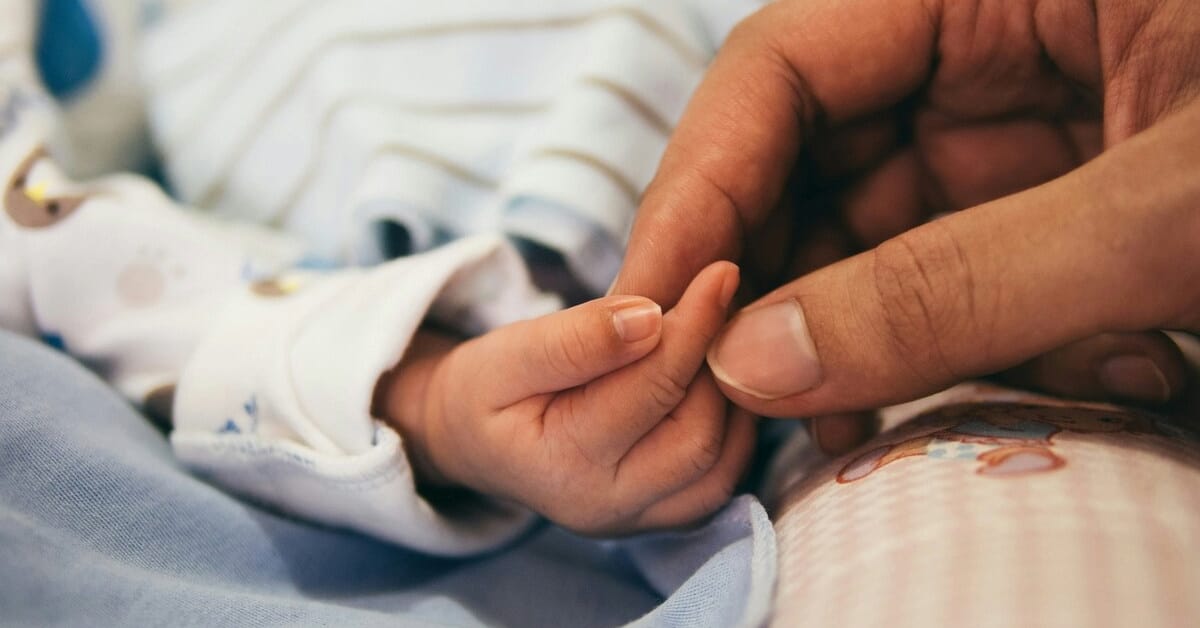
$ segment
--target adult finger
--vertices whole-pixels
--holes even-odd
[[[825,180],[838,180],[873,168],[898,149],[903,137],[899,118],[889,111],[887,114],[871,116],[865,119],[852,121],[836,129],[831,129],[826,137],[820,136],[812,139],[810,153],[814,163],[815,175]]]
[[[1003,374],[1001,379],[1019,386],[1043,390],[1057,395],[1083,399],[1106,400],[1160,404],[1170,401],[1182,393],[1186,384],[1186,365],[1179,347],[1162,332],[1142,333],[1108,333],[1076,342],[1041,355]]]
[[[914,398],[966,378],[1005,369],[1055,348],[1102,332],[1196,327],[1195,295],[1200,276],[1192,239],[1200,226],[1200,180],[1193,174],[1200,161],[1200,103],[1116,147],[1072,173],[1039,187],[939,219],[910,231],[874,249],[801,278],[758,301],[733,319],[710,351],[709,362],[724,391],[736,403],[766,416],[802,416],[869,408]]]
[[[923,0],[816,0],[770,4],[738,26],[726,41],[685,112],[642,203],[631,236],[624,265],[612,292],[644,294],[669,307],[696,273],[714,260],[738,258],[741,239],[775,206],[803,139],[824,123],[836,124],[886,109],[914,91],[924,81],[931,67],[936,35],[935,20]]]
[[[880,426],[878,417],[874,411],[863,411],[814,417],[808,421],[807,426],[812,439],[820,450],[829,455],[834,456],[846,453],[865,442],[877,434]]]
[[[920,189],[922,176],[919,158],[914,150],[910,149],[895,154],[873,171],[865,175],[845,192],[842,199],[842,208],[847,226],[863,248],[876,246],[884,241],[918,225],[931,213],[928,205]]]

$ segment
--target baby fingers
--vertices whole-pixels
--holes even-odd
[[[591,301],[564,311],[507,326],[472,341],[463,359],[469,360],[480,375],[478,399],[492,409],[500,409],[532,396],[561,391],[583,384],[629,364],[648,354],[658,343],[662,331],[663,315],[660,307],[648,298],[630,296],[614,296]]]
[[[726,319],[726,310],[738,284],[737,266],[727,262],[719,262],[709,266],[696,277],[675,308],[663,317],[662,337],[657,346],[646,357],[581,387],[558,396],[547,409],[545,416],[547,432],[559,431],[576,444],[590,462],[607,467],[615,467],[624,455],[683,401],[693,381],[703,365],[707,348]]]
[[[755,449],[755,417],[744,410],[736,409],[728,422],[720,454],[715,465],[698,479],[674,493],[659,500],[644,510],[630,526],[634,531],[675,528],[692,524],[714,513],[728,502],[743,476]]]
[[[618,501],[648,504],[683,489],[708,473],[719,461],[723,452],[727,428],[728,403],[709,373],[703,373],[692,382],[683,401],[667,416],[633,446],[619,462],[615,473],[614,488]]]

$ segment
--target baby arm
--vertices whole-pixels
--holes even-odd
[[[130,399],[170,420],[173,451],[182,463],[223,488],[312,521],[352,529],[419,550],[445,554],[467,554],[495,547],[521,533],[533,517],[522,509],[497,507],[470,517],[456,517],[432,507],[417,494],[399,435],[369,416],[371,396],[381,375],[397,363],[422,320],[431,317],[475,331],[556,309],[558,302],[531,289],[517,253],[499,237],[476,237],[374,268],[321,273],[301,269],[302,242],[252,226],[219,221],[179,206],[148,180],[122,175],[82,183],[68,176],[43,146],[57,135],[59,115],[39,84],[32,60],[32,2],[0,2],[0,328],[42,338],[83,362]],[[79,430],[89,429],[86,417],[79,417]]]
[[[470,488],[488,495],[516,501],[577,532],[605,535],[684,525],[711,513],[727,501],[753,451],[753,419],[747,415],[730,416],[728,404],[709,378],[695,378],[704,366],[705,351],[725,319],[725,313],[738,282],[737,268],[720,262],[696,277],[676,308],[665,314],[649,299],[627,296],[607,297],[540,318],[510,325],[459,345],[429,333],[419,336],[398,368],[381,383],[375,410],[404,435],[410,459],[424,484]]]

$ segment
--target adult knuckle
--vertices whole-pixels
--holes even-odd
[[[1139,126],[1148,125],[1172,108],[1178,99],[1190,92],[1197,75],[1194,9],[1187,3],[1161,3],[1129,3],[1107,12],[1111,65],[1108,72],[1109,90],[1116,98],[1131,97],[1134,103],[1119,103],[1130,108],[1135,115],[1140,113]],[[1163,64],[1169,64],[1172,71],[1161,71]]]
[[[990,335],[975,333],[978,328],[990,326],[989,320],[983,317],[989,309],[979,305],[980,295],[966,251],[957,236],[935,222],[920,230],[910,231],[885,242],[874,250],[872,265],[874,287],[881,311],[880,330],[898,356],[924,379],[957,379],[955,349],[968,337],[987,339]],[[974,350],[987,353],[990,347],[977,345]]]

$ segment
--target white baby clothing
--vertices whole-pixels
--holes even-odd
[[[5,271],[0,287],[7,328],[36,332],[91,366],[133,400],[149,399],[165,387],[175,386],[172,443],[180,460],[224,486],[292,513],[431,552],[451,554],[475,552],[505,541],[522,530],[530,515],[513,508],[497,508],[493,514],[455,521],[442,516],[419,497],[397,434],[369,415],[371,397],[380,375],[398,362],[409,340],[430,309],[455,313],[451,321],[477,330],[556,309],[557,300],[533,290],[518,254],[499,237],[480,236],[373,268],[321,273],[288,269],[301,247],[274,234],[220,223],[177,208],[150,183],[135,178],[110,178],[83,185],[70,182],[38,148],[36,135],[24,126],[8,130],[0,147],[0,170],[6,173],[5,215],[0,226]],[[22,208],[35,207],[48,214],[57,203],[62,219],[38,226]],[[496,299],[475,303],[478,282],[496,287]]]
[[[469,334],[560,308],[559,299],[536,291],[509,236],[527,239],[560,253],[581,283],[598,293],[612,280],[638,197],[651,178],[670,132],[721,36],[756,3],[746,0],[634,3],[598,0],[426,3],[295,0],[250,3],[232,0],[147,2],[136,12],[118,0],[88,2],[113,38],[144,34],[143,45],[114,45],[94,89],[59,105],[45,94],[32,62],[33,2],[0,0],[0,181],[5,185],[0,230],[0,325],[56,345],[88,365],[137,404],[173,400],[171,444],[180,460],[217,484],[290,513],[433,553],[462,555],[503,544],[526,528],[532,515],[505,503],[461,519],[439,512],[418,494],[399,434],[370,415],[371,396],[381,374],[397,364],[421,322],[431,317]],[[86,174],[142,162],[147,139],[128,132],[144,105],[174,193],[212,215],[180,207],[146,179],[120,175],[84,182],[60,170]],[[380,226],[384,221],[402,226],[416,255],[393,260]],[[145,101],[122,106],[134,75],[145,81]]]
[[[179,208],[148,181],[125,175],[78,184],[65,176],[41,147],[53,129],[54,108],[33,82],[33,68],[23,54],[3,62],[0,102],[8,113],[0,133],[0,177],[4,182],[4,211],[0,224],[0,322],[6,328],[38,336],[76,356],[136,402],[174,386],[172,445],[182,462],[241,494],[327,524],[347,526],[393,542],[435,553],[464,554],[488,548],[518,535],[531,518],[527,512],[502,505],[468,519],[446,518],[418,496],[398,435],[369,415],[371,396],[381,374],[396,364],[419,324],[431,313],[464,330],[476,331],[557,309],[558,301],[533,289],[518,253],[500,237],[482,235],[370,269],[317,272],[294,268],[304,250],[299,240],[251,226],[222,222]]]
[[[410,251],[425,251],[450,239],[481,233],[503,233],[529,240],[560,253],[577,280],[593,294],[604,293],[615,274],[639,196],[650,180],[672,130],[715,49],[733,23],[760,4],[760,0],[580,0],[495,2],[476,0],[436,3],[381,3],[368,0],[274,0],[267,2],[209,0],[202,2],[149,2],[143,12],[141,53],[124,64],[138,64],[151,129],[174,193],[187,203],[228,216],[280,227],[305,237],[313,255],[331,263],[374,264],[390,255],[378,225],[387,221],[405,227]]]

